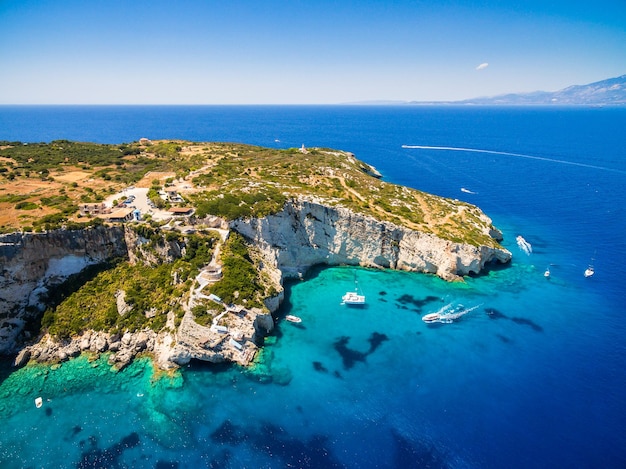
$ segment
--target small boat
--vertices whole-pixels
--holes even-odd
[[[356,292],[348,292],[344,295],[342,297],[342,304],[351,305],[364,305],[365,303],[365,297],[366,296],[358,294],[359,293],[355,291]]]
[[[451,302],[435,312],[427,314],[422,317],[422,320],[427,323],[437,323],[448,324],[475,310],[482,305],[478,305],[467,308],[461,304],[454,306]]]
[[[350,291],[343,295],[341,304],[357,306],[364,305],[366,300],[365,301],[365,296],[359,293],[359,289],[358,282],[355,275],[355,287],[354,291]]]
[[[286,315],[285,318],[287,321],[295,323],[300,323],[302,322],[301,318],[298,317],[294,315]]]
[[[592,257],[588,266],[588,268],[584,271],[584,275],[587,279],[588,278],[593,276],[595,272],[594,270],[593,263],[595,260],[595,255],[594,253],[594,257]]]
[[[471,194],[475,194],[477,193],[463,187],[460,190],[465,193]]]
[[[43,402],[42,397],[37,397],[35,400],[35,404],[37,408],[41,408],[43,404]]]
[[[424,322],[429,323],[438,322],[440,318],[440,313],[438,312],[434,312],[436,313],[430,313],[423,316],[422,319]]]
[[[550,274],[550,270],[548,267],[544,273],[544,277],[549,278],[551,273]]]

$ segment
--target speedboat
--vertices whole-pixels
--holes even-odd
[[[347,292],[346,294],[342,296],[342,304],[353,305],[364,305],[365,303],[365,296],[363,295],[358,294],[358,292]]]
[[[593,276],[595,272],[594,273],[594,268],[591,266],[589,266],[584,272],[584,276],[588,278],[589,277]]]
[[[43,401],[42,397],[37,397],[35,400],[35,404],[37,408],[41,408],[43,403]]]
[[[301,318],[298,317],[294,315],[286,315],[285,318],[287,321],[295,323],[300,323],[302,322]]]
[[[422,319],[424,322],[429,323],[438,322],[440,318],[440,313],[436,312],[432,313],[430,313],[423,316]]]
[[[544,273],[544,277],[549,278],[550,276],[550,271],[548,267]]]
[[[529,256],[532,252],[532,248],[531,244],[526,241],[521,235],[516,236],[516,241],[519,248]]]

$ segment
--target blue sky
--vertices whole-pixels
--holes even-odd
[[[0,104],[328,104],[373,100],[453,100],[515,92],[558,89],[626,74],[626,0],[567,1],[407,1],[151,0],[0,0]]]

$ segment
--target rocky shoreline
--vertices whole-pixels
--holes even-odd
[[[471,273],[479,274],[489,262],[510,262],[511,252],[499,247],[458,243],[356,213],[341,207],[331,207],[318,200],[300,198],[289,201],[280,213],[259,219],[241,219],[222,225],[243,235],[262,257],[263,273],[275,283],[277,293],[265,301],[266,310],[248,309],[241,305],[229,305],[226,312],[229,327],[203,326],[196,323],[191,312],[194,301],[193,287],[181,323],[176,327],[173,313],[168,314],[166,327],[158,333],[149,329],[119,334],[89,331],[66,341],[57,341],[46,335],[34,340],[24,333],[25,325],[43,313],[45,295],[70,275],[79,272],[87,266],[102,263],[113,257],[137,258],[136,252],[139,242],[132,230],[125,226],[100,227],[77,231],[58,231],[40,234],[16,234],[0,236],[0,257],[3,267],[0,276],[0,353],[16,353],[15,366],[22,366],[31,360],[50,363],[67,360],[82,353],[108,353],[111,366],[120,369],[127,365],[139,354],[150,353],[159,369],[170,369],[184,365],[193,359],[215,362],[232,362],[247,366],[254,358],[264,337],[275,327],[271,314],[277,310],[283,298],[283,278],[301,277],[314,265],[357,265],[376,268],[387,268],[435,274],[449,281],[458,280]],[[483,215],[481,228],[485,234],[495,239],[501,239],[501,234],[494,229],[489,218]],[[181,255],[179,246],[167,246],[159,254],[166,262]],[[119,295],[116,299],[119,313],[124,314],[125,306]],[[201,295],[202,281],[195,295]]]
[[[58,341],[46,335],[35,344],[24,348],[19,352],[14,361],[14,366],[19,367],[26,365],[31,360],[42,363],[59,363],[78,356],[82,353],[89,353],[96,354],[109,353],[109,364],[120,370],[130,363],[140,353],[153,350],[157,338],[155,332],[147,330],[134,333],[127,332],[123,335],[92,331],[87,331],[81,336],[65,341]]]

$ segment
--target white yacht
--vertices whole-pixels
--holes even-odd
[[[286,315],[285,318],[287,321],[295,323],[301,323],[302,321],[302,319],[294,315]]]
[[[589,277],[593,276],[595,272],[593,266],[590,265],[584,272],[584,276],[588,278]]]

